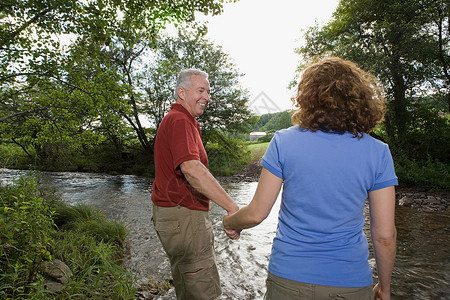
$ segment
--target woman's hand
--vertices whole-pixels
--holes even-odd
[[[390,292],[384,292],[382,289],[380,284],[378,282],[374,287],[373,289],[374,293],[374,300],[380,299],[383,300],[390,300]]]
[[[225,227],[226,218],[229,218],[230,215],[229,214],[225,214],[223,217],[223,224],[225,233],[227,234],[230,239],[236,240],[240,238],[240,234],[241,230],[228,229],[226,228]]]

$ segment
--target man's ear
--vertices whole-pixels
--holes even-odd
[[[183,100],[184,100],[185,96],[184,94],[185,90],[181,87],[178,87],[177,93],[178,91],[178,97]]]

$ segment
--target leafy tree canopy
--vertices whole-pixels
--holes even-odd
[[[252,131],[275,131],[283,129],[288,128],[292,126],[291,117],[294,111],[292,110],[287,110],[282,112],[274,113],[263,114],[259,119],[255,125],[253,126]]]
[[[224,53],[221,47],[213,44],[203,37],[201,31],[189,32],[181,29],[177,37],[168,37],[159,41],[156,56],[150,65],[144,69],[146,70],[142,76],[146,81],[143,113],[147,113],[154,122],[157,128],[162,118],[170,108],[170,104],[174,102],[174,97],[176,78],[180,69],[193,68],[198,68],[208,73],[211,87],[211,100],[205,111],[198,119],[201,124],[203,138],[205,145],[216,129],[231,133],[247,131],[253,119],[253,115],[247,107],[248,92],[240,87],[239,80],[241,76],[228,54]]]
[[[403,0],[399,1],[341,0],[330,22],[323,27],[316,25],[307,29],[305,33],[306,44],[296,50],[303,60],[297,71],[301,72],[305,65],[326,56],[337,56],[354,61],[364,69],[376,74],[386,89],[389,110],[386,119],[385,126],[390,142],[403,143],[414,126],[414,106],[422,99],[433,101],[437,111],[448,113],[450,104],[450,75],[449,71],[450,57],[450,33],[449,29],[450,7],[447,0]]]
[[[0,2],[0,113],[1,138],[18,142],[25,150],[26,143],[69,142],[75,140],[93,141],[92,129],[113,140],[119,140],[131,128],[137,135],[143,147],[149,152],[152,147],[139,120],[139,92],[136,87],[135,73],[136,65],[144,52],[156,46],[158,33],[169,22],[180,23],[193,20],[195,11],[214,15],[222,12],[223,0],[200,1],[136,1],[94,0],[84,1],[62,0],[56,1],[13,0]]]

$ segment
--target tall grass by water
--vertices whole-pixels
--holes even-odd
[[[52,192],[43,189],[36,178],[26,176],[18,179],[12,184],[0,187],[0,298],[7,299],[133,299],[136,292],[133,275],[120,266],[127,235],[126,227],[119,222],[107,220],[102,212],[92,206],[87,205],[75,206],[68,206],[59,201]],[[58,291],[47,290],[47,283],[41,267],[42,262],[59,259],[69,267],[73,274],[69,281]]]

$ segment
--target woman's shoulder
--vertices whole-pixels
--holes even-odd
[[[309,130],[304,129],[297,125],[294,125],[288,128],[283,129],[276,131],[276,133],[274,134],[281,135],[293,135],[305,132],[308,132]]]
[[[370,144],[375,146],[382,147],[389,147],[388,144],[383,141],[380,140],[374,137],[369,134],[364,134],[361,140],[365,141]]]

